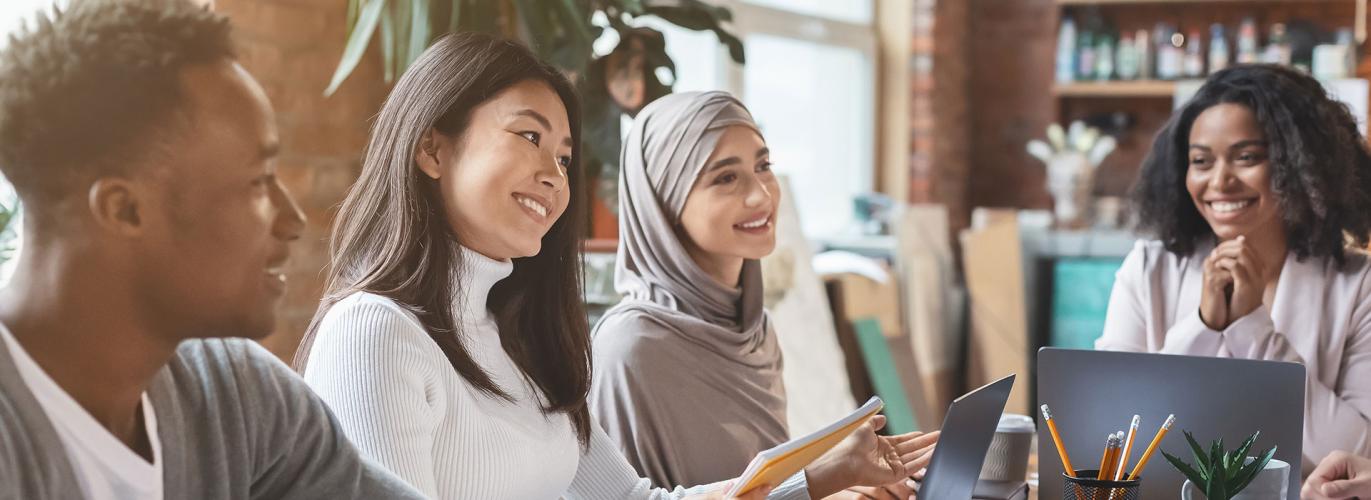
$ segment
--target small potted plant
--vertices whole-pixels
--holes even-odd
[[[1163,451],[1164,456],[1170,464],[1187,477],[1191,483],[1202,490],[1207,500],[1230,500],[1250,484],[1266,467],[1276,452],[1275,445],[1250,461],[1246,457],[1260,432],[1252,434],[1235,450],[1224,452],[1222,439],[1212,442],[1207,454],[1191,434],[1187,430],[1184,434],[1194,455],[1195,464],[1191,465]]]

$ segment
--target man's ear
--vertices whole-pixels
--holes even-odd
[[[119,234],[132,236],[140,234],[144,231],[148,206],[148,194],[145,188],[127,179],[117,178],[101,178],[92,183],[88,193],[88,208],[97,226]]]
[[[414,153],[414,160],[419,169],[427,176],[435,180],[440,178],[443,171],[441,158],[444,156],[446,148],[451,146],[452,141],[433,128],[429,128],[424,133]]]

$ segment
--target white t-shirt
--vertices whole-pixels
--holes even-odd
[[[9,348],[19,374],[52,423],[63,444],[86,499],[93,500],[162,500],[163,494],[161,447],[154,409],[146,393],[142,395],[141,401],[146,431],[153,454],[153,463],[148,462],[108,431],[42,370],[4,326],[0,324],[0,333]]]

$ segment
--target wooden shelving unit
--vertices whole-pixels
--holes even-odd
[[[1142,80],[1138,81],[1089,81],[1066,83],[1058,83],[1053,85],[1053,94],[1058,97],[1099,98],[1171,98],[1175,91],[1175,83],[1170,81]]]

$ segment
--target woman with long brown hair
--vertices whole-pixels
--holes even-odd
[[[295,363],[307,380],[336,413],[343,428],[363,452],[431,496],[441,498],[678,498],[692,493],[717,494],[720,485],[663,491],[638,476],[589,416],[586,402],[590,381],[590,346],[587,320],[581,300],[580,236],[585,207],[577,194],[585,182],[578,169],[580,109],[572,87],[560,73],[520,45],[480,34],[457,34],[436,41],[401,77],[375,121],[360,177],[347,196],[335,221],[327,290]],[[845,485],[868,478],[887,483],[907,474],[899,446],[876,436],[870,424],[829,455],[775,488],[772,498],[807,498],[832,492],[810,490],[809,485]]]

